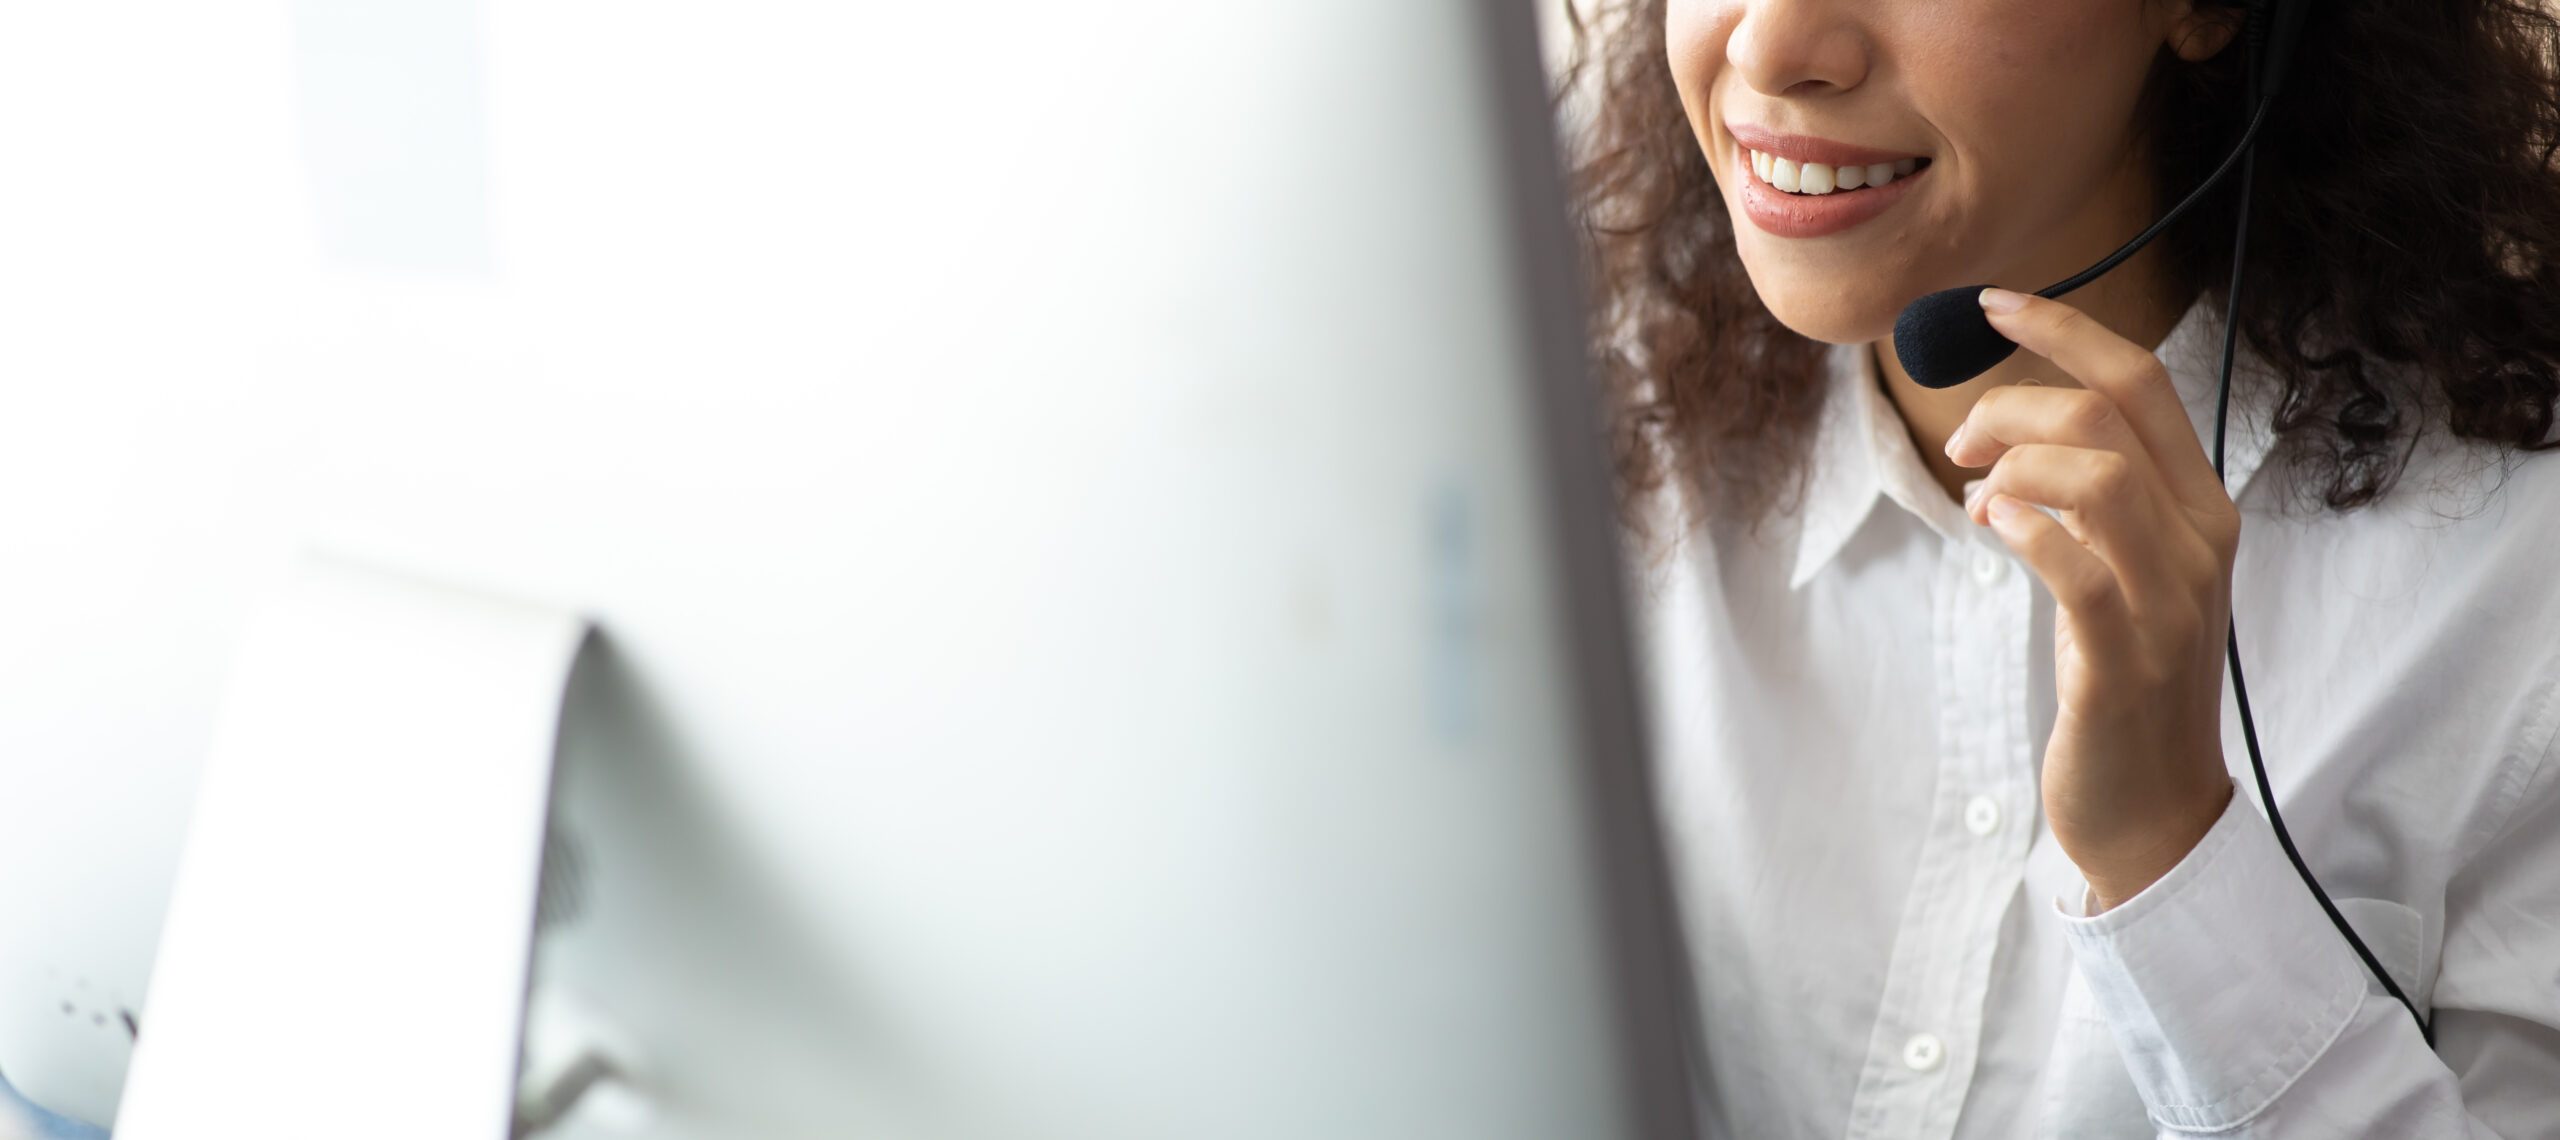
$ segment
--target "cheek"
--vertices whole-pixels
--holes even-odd
[[[1733,0],[1668,0],[1665,13],[1665,47],[1671,74],[1693,116],[1702,109],[1723,64],[1726,43],[1740,11]]]
[[[1915,77],[1929,77],[1931,90],[1921,97],[1941,110],[1941,127],[1984,153],[2055,154],[2072,151],[2121,152],[2133,133],[2129,114],[2158,46],[2158,36],[2142,21],[2143,0],[1986,0],[1976,4],[1950,5],[1925,22],[1936,25],[1913,37],[1932,58],[1912,70]],[[1964,10],[1963,27],[1958,28],[1948,10]]]
[[[2012,219],[2050,213],[2126,175],[2135,141],[2133,113],[2159,40],[2143,22],[2144,0],[1984,0],[1934,9],[1911,28],[1913,94],[1961,161],[1955,166],[1974,198]]]

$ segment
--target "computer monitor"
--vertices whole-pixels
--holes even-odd
[[[618,1120],[572,1108],[557,1136],[1666,1137],[1683,1133],[1676,977],[1625,660],[1611,529],[1531,10],[1453,0],[875,6],[417,0],[205,6],[171,0],[148,12],[42,5],[0,16],[0,74],[57,110],[9,139],[13,208],[0,217],[10,408],[0,419],[0,803],[0,1070],[38,1102],[96,1121],[112,1117],[205,745],[255,600],[313,550],[580,609],[599,631],[569,687],[533,1003],[600,1027],[644,1112]]]

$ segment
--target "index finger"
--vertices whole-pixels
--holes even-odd
[[[2155,354],[2125,339],[2076,308],[2058,301],[2005,290],[1986,289],[1981,297],[1985,316],[1994,329],[2028,351],[2049,360],[2088,387],[2115,402],[2175,496],[2191,507],[2203,507],[2230,501],[2166,367]]]

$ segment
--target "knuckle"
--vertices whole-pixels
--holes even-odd
[[[2133,468],[2129,459],[2117,452],[2095,452],[2088,461],[2086,479],[2095,501],[2112,503],[2122,501],[2133,488]]]
[[[2094,615],[2106,613],[2112,607],[2114,595],[2112,576],[2099,566],[2087,566],[2065,577],[2056,600],[2077,612]]]
[[[1959,422],[1958,431],[1977,434],[1983,432],[1987,425],[1996,422],[1999,415],[1998,397],[2001,390],[1996,388],[1979,397]]]
[[[2196,518],[2196,531],[2201,536],[2207,552],[2214,560],[2216,569],[2230,564],[2237,554],[2242,524],[2239,512],[2234,507],[2223,506],[2207,509]]]
[[[2232,564],[2238,548],[2236,528],[2207,530],[2204,536],[2207,555],[2211,564],[2208,568],[2218,576],[2226,571]]]
[[[2186,581],[2197,583],[2200,588],[2219,581],[2227,563],[2209,536],[2200,543],[2190,541],[2177,546],[2176,567]]]
[[[2155,622],[2159,636],[2166,644],[2181,647],[2193,645],[2203,634],[2203,617],[2200,610],[2190,600],[2179,604],[2166,606]]]
[[[2025,485],[2033,485],[2038,456],[2042,450],[2042,444],[2021,444],[2010,447],[1995,460],[1986,475],[1983,495],[1986,502],[1991,493],[2010,489],[2020,484],[2023,473]]]
[[[2063,414],[2065,426],[2079,437],[2090,438],[2102,435],[2119,414],[2115,402],[2094,391],[2082,390],[2071,398]]]

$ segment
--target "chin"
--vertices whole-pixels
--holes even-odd
[[[1747,266],[1755,290],[1769,311],[1790,330],[1817,341],[1838,344],[1874,342],[1888,337],[1904,305],[1927,290],[1902,288],[1898,282],[1871,281],[1845,287],[1832,275],[1782,271],[1770,272]]]

